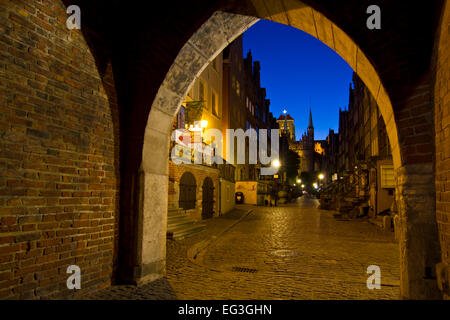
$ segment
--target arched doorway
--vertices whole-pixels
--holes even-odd
[[[202,219],[208,219],[213,217],[214,211],[214,185],[212,179],[208,177],[206,177],[203,183],[202,190]]]
[[[197,187],[195,178],[193,174],[189,172],[185,172],[182,176],[180,180],[179,189],[180,187],[179,194],[179,208],[186,210],[194,209],[196,205],[196,191]]]

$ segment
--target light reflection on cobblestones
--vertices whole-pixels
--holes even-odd
[[[139,287],[127,286],[113,286],[89,298],[106,299],[399,299],[399,266],[398,247],[394,240],[393,234],[385,232],[363,220],[347,221],[335,221],[331,212],[318,210],[316,200],[301,198],[298,203],[274,208],[241,206],[240,209],[254,209],[251,213],[210,245],[206,250],[199,255],[198,262],[194,264],[187,257],[187,250],[199,241],[210,239],[234,223],[245,214],[243,210],[207,221],[207,230],[193,237],[180,241],[167,241],[167,273],[166,277],[153,283]],[[369,290],[366,285],[367,278],[366,269],[372,263],[381,267],[381,290]],[[233,267],[256,269],[254,273],[232,271]]]

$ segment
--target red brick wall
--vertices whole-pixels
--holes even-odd
[[[177,193],[175,189],[174,181],[177,181],[177,188],[179,188],[179,184],[182,175],[186,172],[191,172],[195,178],[197,187],[196,188],[196,208],[186,212],[194,219],[201,220],[202,208],[202,189],[203,183],[206,177],[210,177],[214,184],[214,216],[218,215],[219,211],[219,198],[218,194],[219,190],[219,171],[220,170],[200,165],[187,165],[183,164],[177,165],[170,161],[169,162],[169,207],[179,207]]]
[[[118,134],[114,124],[117,119],[117,107],[114,96],[112,87],[102,83],[112,83],[111,71],[107,70],[102,82],[93,58],[81,32],[76,30],[71,31],[66,28],[67,13],[61,1],[36,0],[32,1],[13,1],[1,0],[0,5],[0,293],[0,298],[50,298],[71,296],[106,286],[110,283],[113,272],[118,224],[118,160]],[[81,268],[82,289],[76,293],[66,288],[66,268],[73,263]]]
[[[436,75],[434,91],[435,115],[435,123],[436,161],[436,213],[439,230],[441,246],[442,258],[444,262],[450,265],[450,96],[449,92],[450,80],[450,66],[449,62],[450,50],[450,6],[447,0],[446,8],[443,9],[443,16],[441,22],[441,26],[436,39],[434,56]]]

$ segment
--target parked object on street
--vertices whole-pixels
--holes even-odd
[[[241,192],[236,192],[235,195],[235,200],[236,204],[243,204],[244,202],[244,194]]]

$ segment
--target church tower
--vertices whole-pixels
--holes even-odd
[[[310,107],[309,120],[309,124],[307,130],[307,134],[309,138],[310,138],[313,143],[314,141],[314,130],[312,118],[312,112]]]
[[[314,172],[314,131],[311,108],[310,107],[309,118],[309,122],[307,132],[303,135],[302,140],[302,154],[303,152],[302,161],[302,171],[311,173]]]

